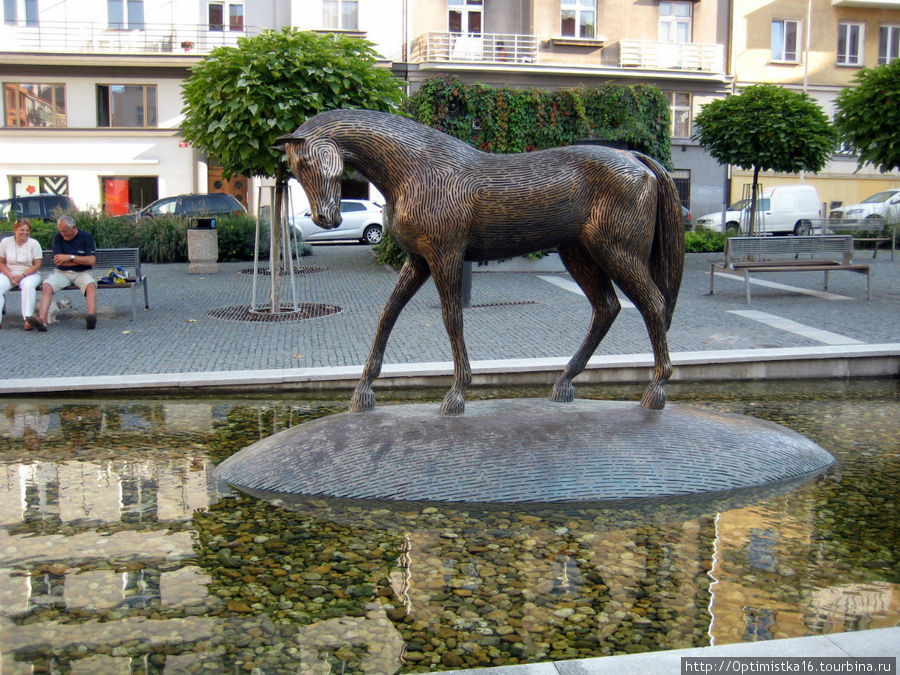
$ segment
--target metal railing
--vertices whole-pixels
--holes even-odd
[[[604,53],[617,54],[617,66],[624,68],[636,68],[666,70],[679,70],[718,73],[724,72],[724,46],[719,44],[664,42],[626,39],[604,48]]]
[[[422,35],[415,40],[412,50],[412,58],[413,62],[462,61],[489,63],[536,63],[538,48],[537,36],[532,35],[487,33],[472,35],[430,32]]]
[[[0,25],[0,51],[15,52],[133,54],[205,54],[219,46],[236,44],[238,38],[258,34],[264,29],[246,26],[242,31],[228,30],[210,30],[209,24],[144,24],[141,29],[110,28],[106,22],[74,22],[43,22],[38,26],[10,25]]]

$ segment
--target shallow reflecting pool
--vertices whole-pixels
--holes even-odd
[[[283,428],[346,408],[345,392],[328,401],[298,396],[119,400],[4,399],[0,419],[0,671],[71,673],[251,672],[262,673],[401,673],[555,660],[787,637],[900,625],[900,399],[897,379],[866,381],[669,386],[670,400],[777,421],[811,438],[835,455],[838,463],[821,476],[783,494],[598,508],[491,510],[424,504],[404,509],[305,498],[286,506],[235,493],[215,482],[213,466],[235,451]],[[637,399],[641,388],[580,388],[579,396]],[[444,391],[381,395],[381,402],[440,399]],[[474,390],[470,397],[543,396],[545,391]]]

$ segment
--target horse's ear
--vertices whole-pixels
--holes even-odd
[[[302,143],[306,141],[304,137],[295,136],[293,133],[281,136],[276,139],[276,145],[271,146],[271,148],[285,152],[287,143]]]

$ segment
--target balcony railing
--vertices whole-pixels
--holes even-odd
[[[534,63],[537,59],[538,45],[536,36],[530,35],[487,33],[476,35],[463,35],[452,33],[439,33],[434,32],[422,34],[415,42],[412,51],[413,62],[429,62],[442,61],[492,63]]]
[[[219,46],[236,44],[237,38],[258,34],[262,29],[247,26],[242,31],[228,30],[210,30],[209,24],[144,24],[142,29],[123,29],[109,28],[105,22],[42,22],[39,26],[9,25],[0,25],[0,51],[11,52],[76,53],[89,54],[205,54]]]
[[[724,46],[716,44],[661,42],[638,40],[622,40],[604,48],[601,59],[605,65],[612,65],[624,68],[695,71],[718,73],[724,72]]]

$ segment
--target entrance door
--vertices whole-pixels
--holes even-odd
[[[223,177],[223,172],[222,167],[211,165],[208,168],[208,179],[207,192],[212,193],[225,193],[233,195],[242,204],[247,207],[248,183],[248,179],[244,176],[239,176],[226,180]]]

